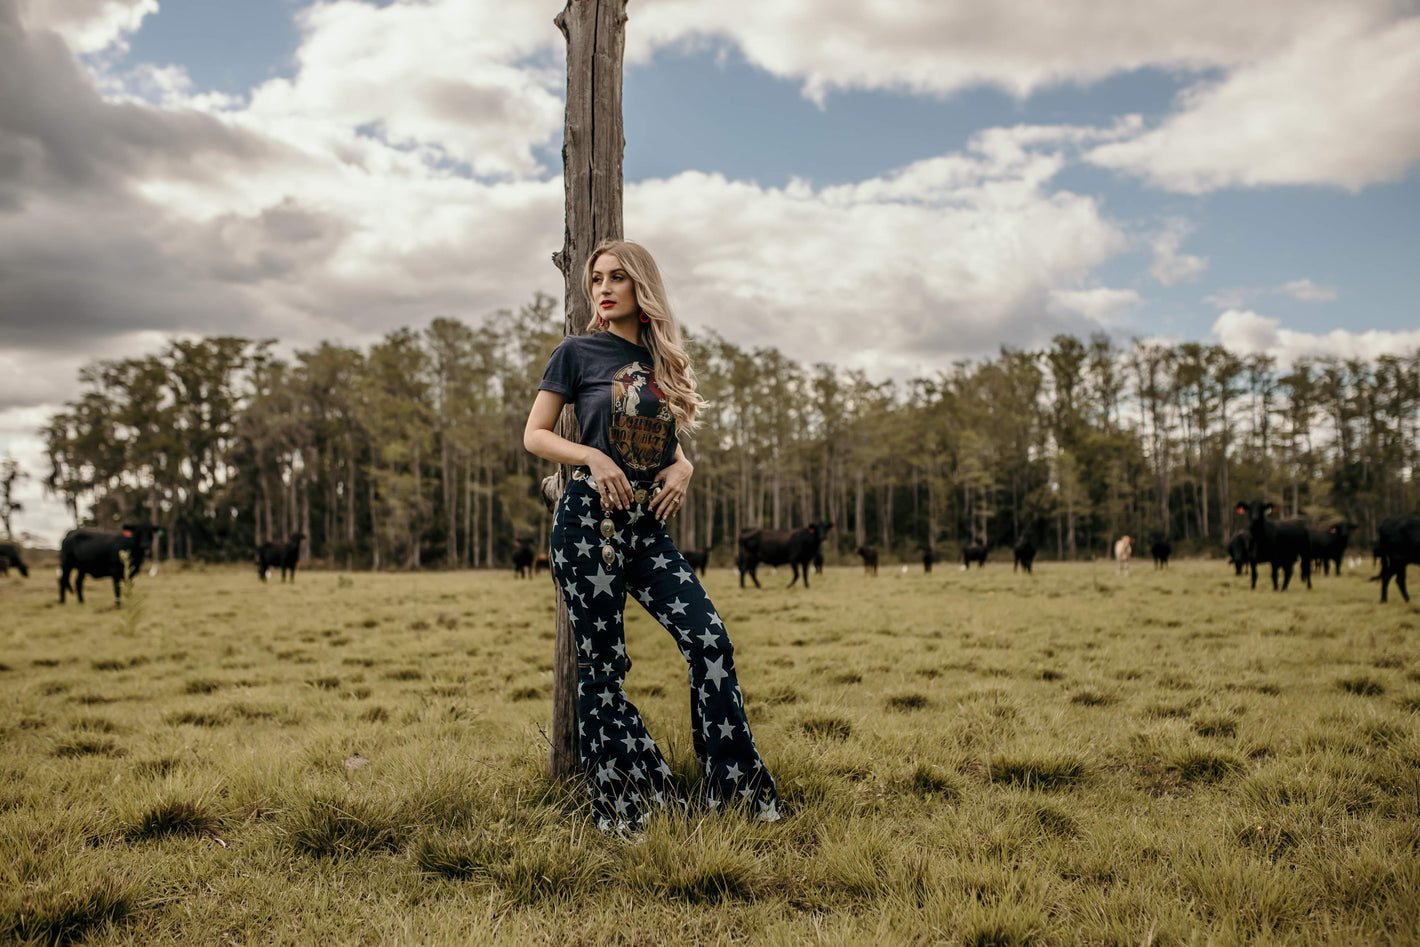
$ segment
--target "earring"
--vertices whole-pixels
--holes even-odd
[[[604,329],[606,327],[606,323],[604,319],[599,316],[597,320],[597,324],[598,328]]]
[[[642,310],[639,316],[639,321],[643,324],[648,324],[650,321],[650,317]]]

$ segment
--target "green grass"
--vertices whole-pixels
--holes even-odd
[[[755,739],[780,785],[787,818],[765,826],[734,813],[657,818],[636,838],[606,837],[591,828],[581,788],[544,779],[551,684],[552,586],[500,574],[303,574],[296,585],[261,585],[246,569],[168,570],[135,581],[143,609],[117,613],[106,600],[60,607],[51,582],[0,579],[0,941],[43,944],[342,943],[1185,944],[1408,944],[1420,941],[1420,610],[1394,602],[1383,608],[1364,576],[1318,577],[1314,591],[1251,592],[1220,563],[1181,562],[1161,573],[1116,577],[1110,564],[1040,565],[1030,578],[999,567],[864,577],[857,568],[831,569],[809,589],[740,590],[727,572],[712,572],[707,584],[732,636]],[[698,789],[682,660],[671,639],[633,603],[628,611],[629,691],[689,793]]]

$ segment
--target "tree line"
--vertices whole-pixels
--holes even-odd
[[[728,562],[740,529],[835,521],[830,546],[843,554],[862,544],[911,558],[925,545],[946,556],[965,543],[1011,544],[1027,533],[1044,552],[1064,559],[1105,554],[1115,536],[1166,534],[1188,552],[1218,548],[1242,524],[1231,513],[1236,501],[1261,496],[1318,524],[1349,518],[1369,537],[1380,518],[1420,506],[1420,352],[1367,360],[1308,359],[1281,371],[1269,355],[1238,356],[1217,345],[1057,336],[1041,351],[1003,347],[998,355],[897,384],[827,364],[801,365],[772,348],[747,348],[704,331],[687,340],[709,408],[687,451],[697,467],[691,491],[673,529],[682,548],[713,547]],[[79,373],[79,396],[50,418],[43,432],[49,460],[45,489],[101,526],[142,518],[164,527],[167,556],[211,560],[245,560],[259,544],[300,532],[309,537],[305,555],[346,568],[483,567],[507,562],[515,536],[543,538],[551,524],[535,488],[550,466],[522,449],[521,433],[547,358],[561,337],[562,307],[540,293],[516,310],[499,310],[477,326],[439,317],[421,331],[402,327],[364,350],[328,342],[283,359],[272,341],[224,337],[173,341],[155,355],[93,362]]]

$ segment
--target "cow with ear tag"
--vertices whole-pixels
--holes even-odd
[[[118,532],[83,527],[70,531],[61,542],[59,590],[60,602],[64,604],[66,592],[74,592],[79,602],[83,602],[83,584],[86,576],[112,579],[116,605],[121,604],[121,581],[137,574],[155,536],[162,536],[163,529],[149,523],[128,523]],[[77,572],[75,584],[71,586],[70,575]]]

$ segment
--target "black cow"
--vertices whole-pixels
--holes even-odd
[[[514,541],[514,546],[512,556],[512,561],[515,571],[515,576],[519,578],[528,577],[533,577],[533,569],[534,555],[531,538],[517,537]]]
[[[20,557],[18,547],[13,544],[5,543],[0,543],[0,576],[8,576],[9,567],[13,566],[18,569],[22,577],[28,577],[29,571],[27,567]]]
[[[983,568],[986,562],[988,551],[986,545],[976,544],[965,546],[962,551],[964,563],[963,569],[968,569],[973,561],[978,563],[979,568]]]
[[[137,574],[155,535],[162,531],[151,523],[124,524],[120,533],[89,528],[80,528],[70,531],[61,542],[59,590],[60,604],[65,603],[66,592],[74,592],[79,602],[83,603],[83,583],[86,575],[96,578],[112,577],[116,606],[121,600],[121,583],[124,578],[123,560],[125,552],[128,560],[127,579]],[[70,585],[70,575],[76,571],[78,575],[74,585]]]
[[[1155,539],[1151,544],[1151,555],[1153,558],[1156,569],[1167,567],[1169,558],[1171,554],[1171,544],[1167,538],[1160,537]]]
[[[921,547],[923,568],[925,573],[930,573],[935,560],[933,550],[930,545],[925,545]]]
[[[1280,569],[1284,576],[1281,589],[1286,590],[1290,583],[1294,566],[1300,557],[1301,563],[1301,577],[1311,589],[1311,571],[1310,542],[1305,524],[1299,520],[1272,522],[1266,517],[1276,509],[1274,504],[1261,500],[1239,502],[1234,509],[1237,514],[1248,516],[1250,525],[1249,531],[1253,547],[1251,563],[1251,588],[1256,588],[1258,563],[1270,563],[1274,590],[1278,589],[1278,573]]]
[[[703,577],[708,569],[708,559],[712,546],[707,546],[700,550],[688,550],[682,553],[683,558],[684,558],[693,571],[698,571]]]
[[[813,557],[812,562],[815,574],[821,575],[824,567],[824,557],[821,544]]]
[[[1381,602],[1386,602],[1389,582],[1392,576],[1404,600],[1409,602],[1406,580],[1406,569],[1409,564],[1420,564],[1420,516],[1404,515],[1387,518],[1379,526],[1376,548],[1381,560]]]
[[[1033,562],[1037,551],[1029,536],[1023,536],[1013,549],[1013,572],[1022,567],[1028,574],[1032,574]]]
[[[855,549],[855,554],[859,555],[863,562],[865,574],[877,575],[879,558],[877,549],[872,546],[860,546]]]
[[[744,578],[747,573],[756,586],[760,589],[756,574],[758,564],[763,563],[775,566],[789,564],[793,570],[793,577],[788,587],[792,587],[798,580],[802,568],[805,587],[809,587],[808,577],[810,564],[820,550],[822,542],[833,527],[833,522],[811,523],[806,527],[792,531],[776,531],[753,529],[743,531],[739,538],[739,555],[736,560],[740,570],[740,586],[744,587]]]
[[[1324,531],[1309,531],[1312,558],[1315,566],[1320,566],[1324,574],[1329,576],[1332,564],[1335,565],[1337,576],[1341,575],[1341,566],[1349,541],[1350,535],[1358,528],[1357,524],[1347,521],[1339,521]]]
[[[1242,530],[1234,534],[1227,547],[1229,557],[1228,561],[1235,569],[1235,576],[1243,575],[1244,570],[1251,565],[1253,553],[1253,546],[1250,531]]]
[[[257,572],[262,581],[266,581],[269,571],[274,568],[279,568],[281,575],[281,581],[286,582],[288,571],[293,584],[300,555],[302,541],[305,539],[305,534],[297,532],[292,534],[286,543],[266,542],[259,547],[256,557]]]

